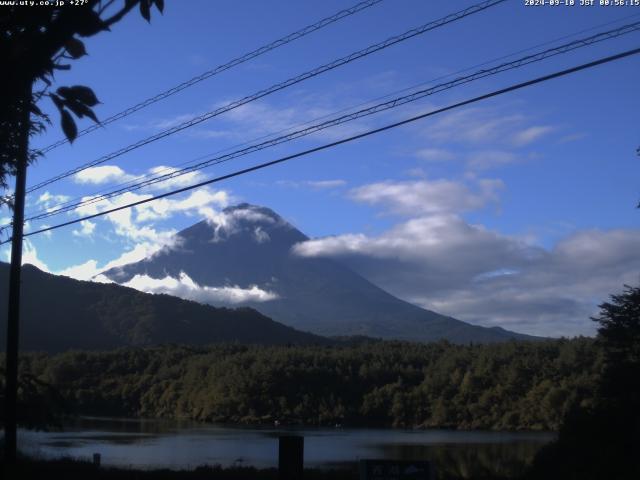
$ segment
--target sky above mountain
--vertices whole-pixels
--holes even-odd
[[[176,232],[204,218],[216,224],[225,221],[221,208],[243,201],[268,206],[313,239],[296,247],[295,254],[339,258],[397,297],[471,323],[548,336],[593,334],[596,328],[588,318],[608,295],[621,290],[624,283],[637,284],[640,272],[638,214],[640,161],[635,152],[639,145],[640,59],[633,57],[433,117],[414,124],[221,183],[30,238],[25,244],[25,261],[52,272],[88,279],[104,269],[138,260],[171,242]],[[439,83],[441,77],[536,46],[529,53],[640,19],[638,8],[568,7],[525,7],[522,1],[510,1],[254,102],[29,195],[27,217],[66,200],[83,197],[147,173],[164,169],[256,139],[420,84]],[[164,16],[155,15],[150,27],[137,15],[130,15],[109,33],[87,40],[88,56],[74,63],[72,71],[57,74],[58,85],[90,85],[103,103],[95,111],[102,118],[355,3],[344,1],[308,2],[193,2],[168,2]],[[200,84],[52,152],[29,170],[29,186],[227,103],[409,29],[473,4],[468,2],[387,1]],[[27,224],[31,231],[202,180],[312,147],[518,82],[638,46],[638,32],[438,94],[416,103],[194,173],[75,212]],[[46,146],[62,136],[55,122],[46,134],[33,139],[33,146]],[[58,119],[46,99],[41,106]],[[3,209],[0,220],[7,224],[10,215]]]

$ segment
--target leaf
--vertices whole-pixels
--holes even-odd
[[[141,15],[148,21],[146,22],[150,22],[150,0],[141,0],[140,5],[140,9]]]
[[[82,118],[85,116],[89,117],[97,123],[99,122],[93,110],[84,104],[76,100],[66,100],[65,103],[66,107],[70,109],[74,114],[80,118]]]
[[[61,113],[63,113],[62,112],[64,108],[64,101],[57,95],[53,94],[49,94],[50,97],[57,108]]]
[[[72,67],[68,64],[56,64],[52,66],[53,69],[60,70],[70,70],[71,68]]]
[[[161,13],[163,13],[164,7],[164,0],[154,0],[154,2],[157,8],[160,12]]]
[[[80,39],[72,38],[65,44],[65,48],[72,58],[77,59],[87,54],[84,44]]]
[[[64,133],[71,144],[77,136],[77,127],[70,113],[66,110],[62,110],[61,115],[61,125]]]
[[[58,88],[57,93],[66,99],[71,100],[77,100],[86,105],[92,107],[100,103],[92,89],[85,86],[78,85],[70,87],[62,87]]]
[[[103,22],[98,13],[88,8],[82,8],[82,13],[75,24],[76,26],[76,31],[80,36],[85,37],[92,36],[104,30],[109,30],[108,26]]]
[[[32,102],[30,106],[30,112],[37,116],[44,117],[44,115],[40,108],[34,103]]]

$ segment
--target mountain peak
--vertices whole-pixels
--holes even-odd
[[[274,211],[266,207],[245,203],[236,205],[225,208],[222,212],[222,216],[227,217],[220,220],[216,217],[209,220],[213,223],[236,223],[265,224],[275,226],[284,226],[292,228],[290,224]]]
[[[306,240],[305,236],[299,232],[290,224],[275,212],[266,207],[245,203],[227,207],[220,212],[214,214],[196,224],[186,228],[178,233],[179,240],[176,244],[181,245],[186,242],[193,241],[209,243],[216,243],[228,240],[232,237],[237,240],[241,237],[249,237],[258,243],[266,243],[273,235],[289,237],[294,236],[297,241]]]
[[[227,214],[231,214],[239,212],[249,212],[265,216],[271,218],[275,220],[284,221],[278,214],[269,208],[264,206],[256,205],[245,202],[239,204],[230,206],[225,208],[223,212]]]
[[[292,250],[295,245],[309,238],[269,208],[245,203],[230,207],[179,233],[179,239],[174,247],[141,261],[105,273],[108,277],[121,282],[127,282],[139,275],[161,280],[171,276],[172,284],[180,285],[181,275],[187,275],[196,286],[191,285],[190,296],[197,288],[198,298],[219,305],[217,292],[233,289],[245,292],[259,290],[275,294],[241,302],[268,316],[295,328],[323,335],[363,335],[374,337],[425,341],[443,339],[459,342],[501,341],[519,336],[511,332],[495,330],[472,325],[423,309],[399,299],[384,291],[338,261],[324,258],[313,258],[296,255]],[[180,295],[185,293],[176,287],[167,287],[166,292]]]

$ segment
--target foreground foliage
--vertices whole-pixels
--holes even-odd
[[[640,287],[626,286],[621,294],[612,295],[610,301],[600,305],[600,315],[593,319],[599,323],[597,345],[604,353],[604,368],[596,389],[596,401],[590,405],[574,406],[566,417],[561,427],[558,440],[543,449],[538,455],[528,478],[535,479],[540,478],[570,480],[606,479],[610,480],[640,478],[640,460],[638,443],[640,436]]]
[[[23,459],[17,466],[8,478],[18,478],[22,480],[48,480],[52,478],[62,478],[66,480],[84,480],[90,478],[94,480],[203,480],[277,480],[279,477],[277,469],[258,469],[251,467],[244,467],[222,468],[218,466],[203,466],[190,470],[170,470],[166,469],[150,470],[139,470],[120,468],[96,468],[91,462],[66,459],[49,461],[45,460],[39,460]],[[355,480],[359,477],[356,472],[351,470],[326,471],[315,469],[306,469],[304,479],[309,480]]]
[[[275,421],[313,425],[367,425],[477,429],[511,429],[556,430],[565,414],[574,406],[588,407],[594,403],[595,386],[604,360],[593,340],[582,339],[461,346],[447,343],[421,344],[394,342],[365,343],[351,346],[281,347],[219,345],[203,348],[172,346],[99,352],[69,352],[57,355],[27,354],[22,357],[21,371],[55,388],[63,396],[69,413],[80,414],[145,417],[184,418],[203,421],[243,423],[266,423]]]

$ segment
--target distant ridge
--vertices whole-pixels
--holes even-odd
[[[178,279],[183,272],[199,285],[212,287],[235,286],[246,288],[254,286],[277,294],[277,298],[269,301],[248,301],[243,303],[278,321],[297,329],[328,336],[358,336],[415,341],[433,341],[445,339],[456,343],[505,341],[511,339],[534,339],[538,338],[501,329],[477,326],[418,307],[393,296],[337,261],[323,258],[304,258],[292,254],[292,246],[309,238],[268,208],[243,203],[224,210],[219,224],[202,221],[178,233],[176,247],[163,250],[144,260],[107,271],[106,276],[120,283],[126,283],[138,275],[160,280],[168,276]]]
[[[281,345],[285,344],[320,345],[331,343],[328,339],[298,331],[273,321],[251,308],[228,309],[212,307],[166,295],[152,295],[118,285],[81,281],[46,273],[30,265],[23,267],[22,298],[20,333],[21,350],[59,352],[71,349],[102,350],[128,346],[139,346],[169,344],[203,345],[222,342]],[[0,349],[4,350],[6,343],[7,288],[9,265],[0,261]]]

